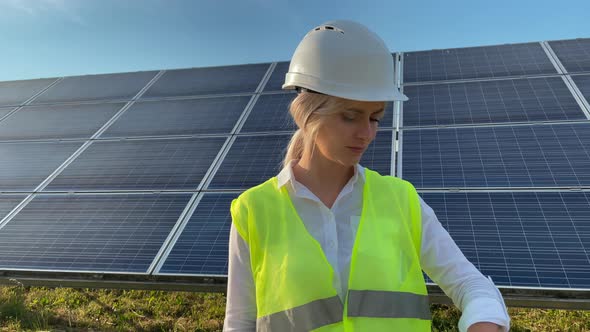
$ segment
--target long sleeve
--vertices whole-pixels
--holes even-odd
[[[491,322],[502,326],[504,331],[509,331],[510,321],[502,296],[493,283],[479,272],[472,263],[468,261],[438,220],[434,212],[421,198],[422,229],[421,262],[422,268],[433,281],[437,283],[463,313],[459,322],[459,328],[461,332],[467,331],[468,327],[477,322]]]
[[[229,245],[229,255],[226,312],[223,331],[232,332],[251,332],[256,330],[256,313],[255,288],[252,276],[250,262],[250,252],[247,244],[241,237],[232,223],[230,232]]]

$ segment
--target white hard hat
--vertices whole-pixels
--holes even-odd
[[[327,22],[315,28],[306,34],[294,52],[282,89],[296,89],[301,88],[325,94],[354,100],[371,101],[390,101],[395,100],[404,101],[409,99],[397,90],[394,84],[394,64],[392,55],[381,38],[364,26],[356,22],[343,20],[336,20]]]

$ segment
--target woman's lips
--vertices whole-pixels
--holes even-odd
[[[353,152],[359,154],[363,153],[363,152],[365,148],[363,147],[349,147],[351,146],[347,147]]]

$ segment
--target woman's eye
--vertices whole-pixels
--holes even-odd
[[[350,116],[350,115],[343,114],[342,118],[346,121],[353,121],[355,120],[354,116]]]
[[[378,123],[380,123],[380,119],[372,118],[371,121]]]

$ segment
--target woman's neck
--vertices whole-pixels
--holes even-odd
[[[354,166],[345,166],[324,158],[319,157],[306,159],[304,155],[293,167],[293,173],[297,181],[303,184],[311,191],[329,208],[331,208],[342,189],[354,174]]]

